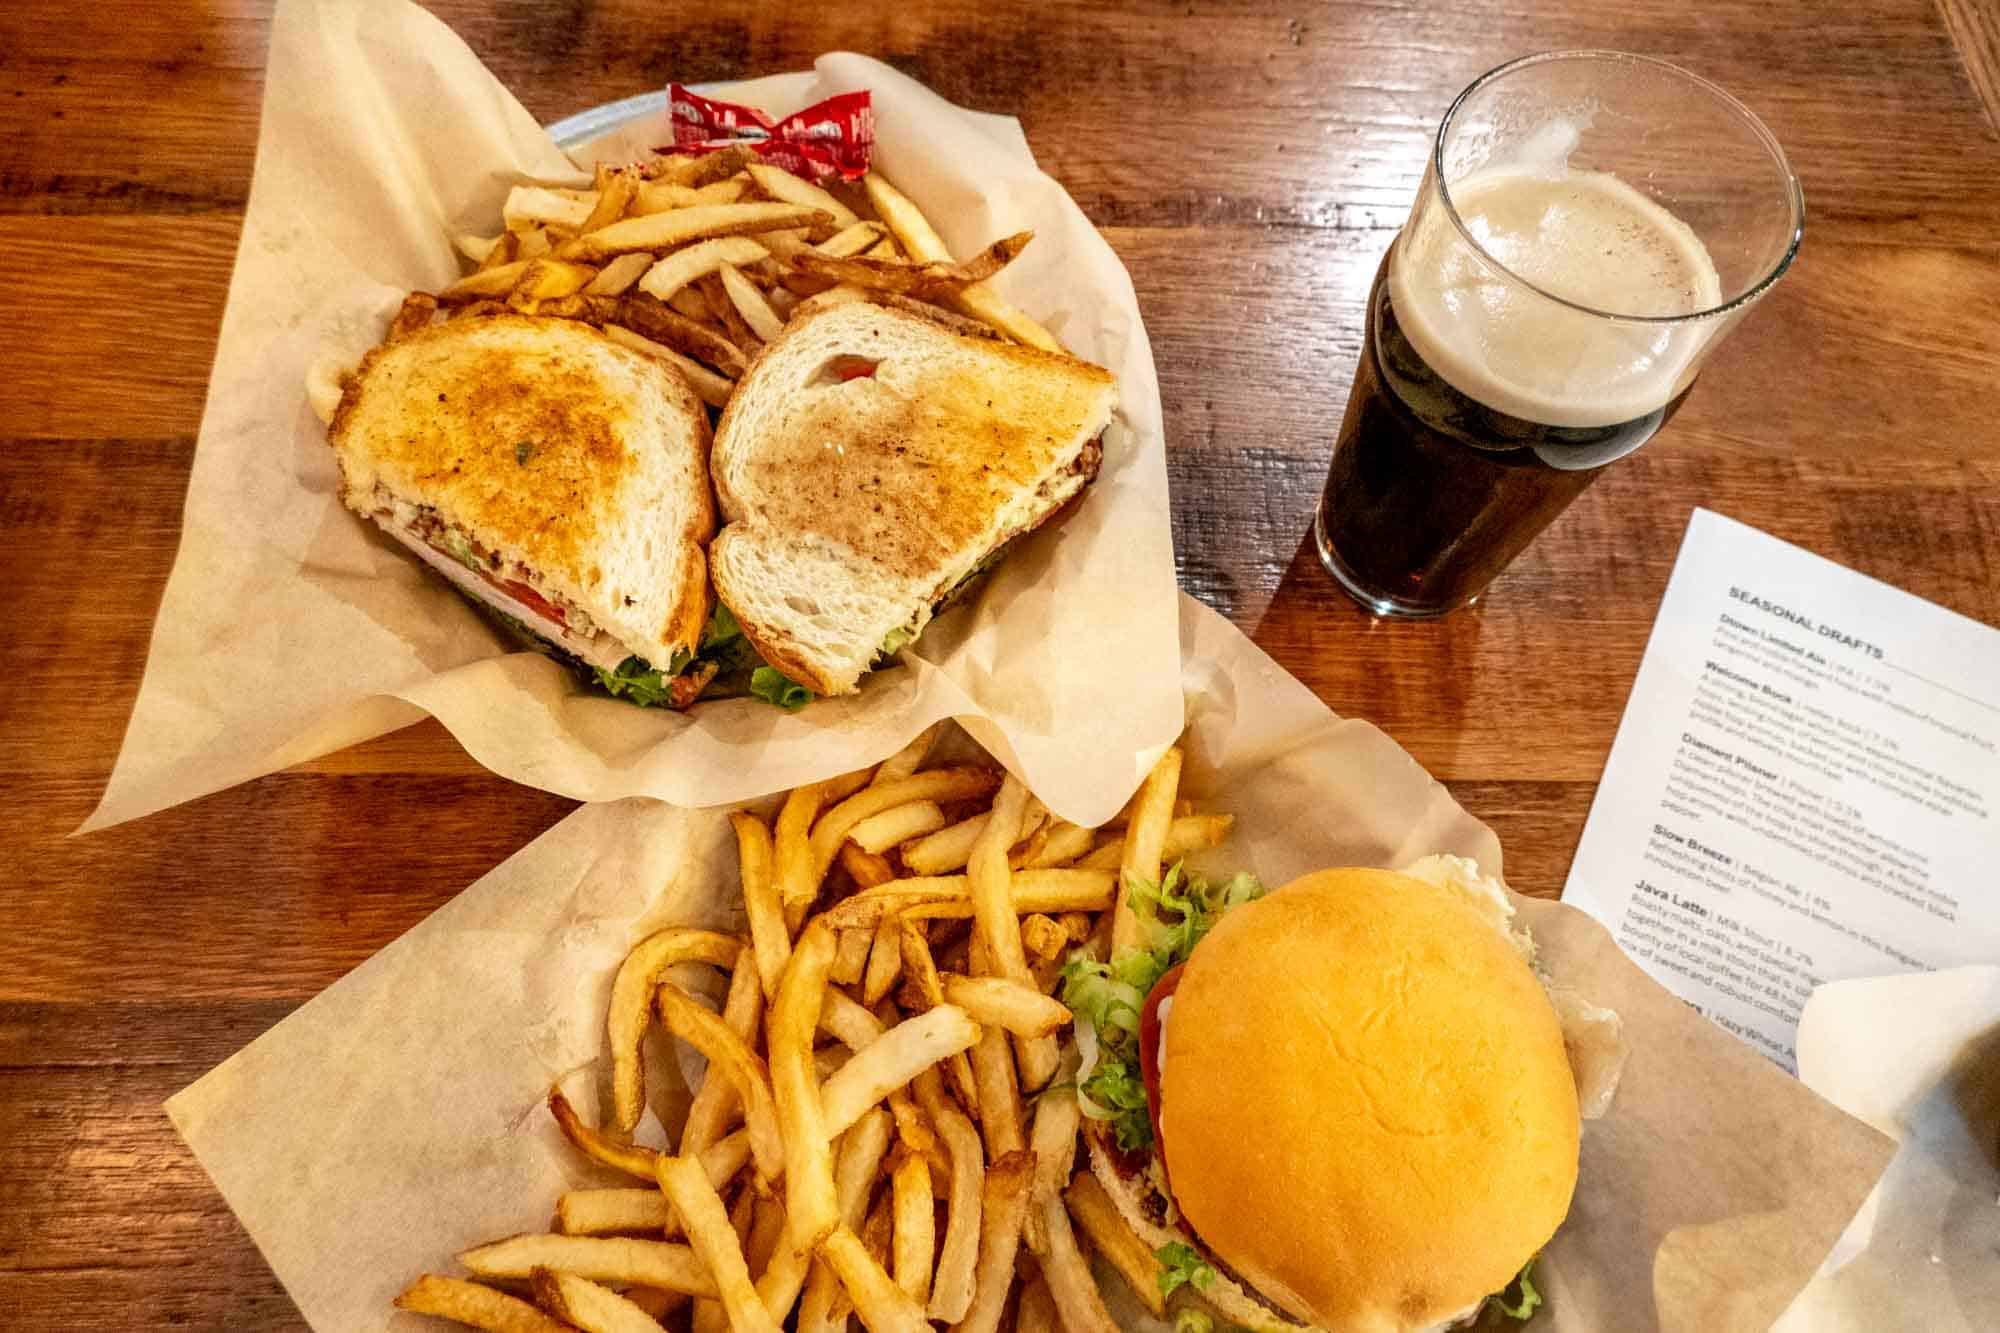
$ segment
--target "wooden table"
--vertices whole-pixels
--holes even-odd
[[[2000,18],[1989,0],[1694,0],[1674,7],[1468,3],[1132,5],[1070,11],[1019,0],[872,7],[719,0],[698,20],[637,0],[544,6],[455,0],[438,10],[544,120],[666,82],[727,79],[798,67],[829,48],[875,52],[959,103],[1019,115],[1042,161],[1100,226],[1131,269],[1160,362],[1182,585],[1230,616],[1337,710],[1375,719],[1499,831],[1517,888],[1559,890],[1691,506],[1703,503],[1988,623],[2000,623],[2000,177]],[[571,803],[488,776],[431,724],[82,840],[65,839],[93,805],[115,757],[166,578],[255,147],[268,5],[252,0],[174,6],[22,0],[0,9],[0,291],[10,348],[0,370],[0,553],[17,614],[0,644],[0,773],[8,804],[0,889],[0,1314],[11,1327],[298,1327],[297,1313],[162,1115],[158,1105],[565,815]],[[1739,93],[1772,125],[1806,184],[1810,215],[1803,259],[1714,364],[1665,439],[1613,469],[1496,585],[1484,609],[1432,624],[1372,623],[1321,572],[1305,534],[1357,353],[1367,282],[1415,190],[1431,130],[1453,92],[1502,58],[1558,45],[1633,48],[1688,64]]]

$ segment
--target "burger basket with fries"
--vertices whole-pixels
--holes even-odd
[[[791,791],[770,821],[746,810],[732,813],[747,930],[739,934],[673,926],[645,937],[617,968],[604,1029],[612,1071],[611,1123],[592,1126],[554,1089],[548,1111],[580,1157],[635,1178],[629,1187],[572,1190],[553,1200],[553,1230],[495,1240],[457,1256],[469,1277],[423,1274],[397,1298],[403,1308],[490,1329],[645,1330],[683,1309],[692,1330],[843,1329],[852,1313],[870,1330],[1116,1329],[1086,1255],[1098,1253],[1156,1316],[1182,1281],[1127,1225],[1088,1169],[1077,1169],[1081,1114],[1072,1013],[1058,998],[1068,957],[1102,956],[1117,933],[1141,928],[1115,892],[1120,879],[1157,884],[1165,862],[1221,843],[1232,822],[1177,800],[1181,752],[1170,748],[1124,811],[1099,830],[1054,819],[1015,778],[978,763],[926,766],[936,727],[876,767]],[[631,1140],[647,1107],[642,1044],[654,1026],[706,1057],[706,1068],[670,1153]],[[728,974],[719,1014],[669,975],[689,963]],[[1209,1326],[1190,1289],[1180,1300],[1183,1328]]]

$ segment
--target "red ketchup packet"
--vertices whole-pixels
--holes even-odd
[[[810,181],[824,181],[837,176],[852,182],[867,172],[874,136],[871,95],[867,90],[837,95],[776,122],[755,108],[713,100],[673,82],[669,92],[674,144],[658,151],[700,155],[739,145],[751,148],[763,160]]]

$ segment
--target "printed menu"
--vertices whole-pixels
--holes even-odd
[[[2000,632],[1704,509],[1693,514],[1564,890],[1564,900],[1602,920],[1629,954],[1672,992],[1794,1073],[1794,1037],[1803,1003],[1820,982],[1952,967],[2000,958]]]

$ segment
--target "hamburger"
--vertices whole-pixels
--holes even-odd
[[[1615,1038],[1616,1017],[1549,990],[1533,969],[1533,943],[1514,927],[1506,892],[1467,861],[1435,856],[1399,872],[1354,868],[1319,871],[1267,894],[1248,876],[1214,885],[1171,871],[1160,886],[1129,886],[1152,940],[1109,963],[1072,962],[1064,994],[1089,1030],[1079,1079],[1093,1172],[1164,1265],[1163,1286],[1188,1286],[1212,1314],[1245,1328],[1333,1333],[1407,1333],[1469,1325],[1485,1314],[1527,1319],[1539,1302],[1529,1269],[1567,1214],[1578,1175],[1580,1120],[1609,1096],[1602,1085],[1580,1090],[1569,1051]]]

